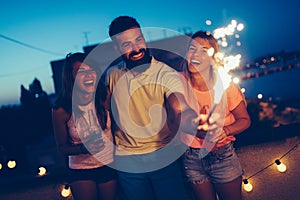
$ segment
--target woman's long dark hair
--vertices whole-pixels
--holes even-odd
[[[58,97],[54,105],[54,109],[61,107],[68,113],[71,114],[72,110],[72,94],[75,81],[75,78],[73,74],[73,66],[75,62],[82,62],[86,59],[86,54],[78,52],[73,54],[71,53],[67,54],[67,55],[64,62],[62,76],[62,87]]]
[[[75,78],[73,74],[73,67],[75,62],[81,62],[86,64],[93,68],[97,70],[97,76],[100,76],[99,70],[96,67],[94,62],[90,59],[86,60],[87,54],[79,52],[75,53],[70,53],[66,56],[63,67],[62,80],[62,88],[58,97],[53,107],[53,109],[63,108],[71,117],[72,109],[79,111],[78,107],[74,107],[72,104],[72,97],[73,89],[75,81]],[[106,124],[107,122],[107,115],[106,108],[105,104],[107,95],[107,91],[103,80],[99,80],[96,91],[95,101],[95,105],[97,113],[98,120],[100,125],[103,130],[107,128]]]
[[[105,75],[101,76],[99,81],[97,87],[95,95],[95,105],[97,113],[98,120],[100,125],[103,130],[107,128],[107,110],[109,110],[109,108],[108,91],[109,91],[105,84]]]

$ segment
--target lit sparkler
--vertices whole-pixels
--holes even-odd
[[[215,58],[220,64],[221,62],[222,67],[219,67],[217,75],[217,79],[214,88],[214,99],[213,104],[208,114],[207,121],[210,118],[216,107],[220,102],[225,91],[229,86],[232,80],[230,75],[229,72],[239,66],[241,57],[241,54],[225,56],[223,53],[219,52],[215,54]],[[238,24],[236,20],[232,20],[230,24],[228,26],[215,29],[213,33],[214,33],[214,36],[217,40],[221,38],[222,42],[220,44],[225,43],[227,44],[226,36],[229,36],[234,35],[235,31],[242,31],[244,27],[244,25],[240,23]],[[208,50],[209,55],[212,56],[213,54]]]
[[[213,89],[214,89],[214,99],[213,104],[208,114],[207,120],[209,120],[209,119],[214,111],[217,105],[218,104],[219,104],[221,100],[225,90],[228,88],[231,82],[231,75],[229,75],[225,68],[221,67],[218,69],[218,73],[216,82]]]

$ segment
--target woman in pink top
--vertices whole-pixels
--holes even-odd
[[[221,128],[219,132],[198,132],[196,137],[189,134],[182,133],[181,138],[184,143],[189,146],[183,157],[183,161],[186,179],[190,182],[197,199],[210,200],[214,199],[227,200],[241,200],[242,169],[239,161],[235,153],[232,142],[235,141],[235,135],[240,133],[250,126],[250,118],[247,112],[246,105],[243,94],[242,94],[238,85],[232,83],[225,91],[221,101],[217,106],[215,112],[219,114],[220,118],[219,123]],[[186,57],[187,65],[182,74],[182,78],[186,84],[186,98],[190,106],[201,114],[207,114],[213,105],[214,92],[213,88],[216,82],[217,68],[220,64],[215,54],[220,51],[217,41],[210,33],[202,31],[197,31],[192,37]]]
[[[58,147],[61,152],[68,156],[68,180],[70,183],[73,197],[77,200],[92,200],[101,199],[112,200],[115,198],[116,181],[116,174],[115,170],[107,166],[113,162],[113,152],[114,148],[111,130],[111,124],[107,107],[104,104],[107,93],[106,89],[100,80],[97,88],[98,75],[97,70],[89,58],[83,53],[67,54],[63,71],[63,83],[62,90],[53,108],[53,123],[55,136]],[[97,93],[95,102],[95,93]]]

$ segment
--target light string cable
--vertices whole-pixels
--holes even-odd
[[[248,177],[243,179],[244,182],[248,182],[246,181],[248,180],[260,173],[268,168],[274,164],[276,162],[274,162],[270,164],[258,171]],[[289,154],[294,150],[300,145],[300,142],[299,142],[296,144],[291,148],[284,154],[278,159],[276,160],[280,160]]]

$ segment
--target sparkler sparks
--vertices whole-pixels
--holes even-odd
[[[232,80],[231,79],[231,75],[229,75],[228,71],[224,68],[223,67],[219,67],[217,77],[217,79],[213,89],[214,89],[214,101],[212,106],[208,114],[208,115],[207,119],[208,121],[215,109],[217,104],[219,104],[225,91],[229,86]]]
[[[241,54],[225,56],[223,53],[219,52],[215,54],[215,58],[220,64],[221,65],[218,70],[217,79],[214,88],[214,101],[212,106],[208,114],[208,121],[215,109],[217,104],[220,103],[220,102],[225,91],[229,86],[232,80],[231,78],[230,71],[238,67],[240,63],[241,58]],[[228,43],[226,37],[234,35],[236,37],[234,38],[239,38],[239,34],[235,33],[237,31],[241,31],[244,29],[244,25],[241,23],[237,24],[239,23],[235,20],[232,20],[230,24],[225,27],[218,28],[213,31],[213,34],[215,38],[219,41],[220,41],[221,46],[226,47],[228,46]],[[213,55],[213,51],[209,52],[210,48],[207,53],[211,56]],[[241,45],[240,41],[238,46],[240,46]]]

